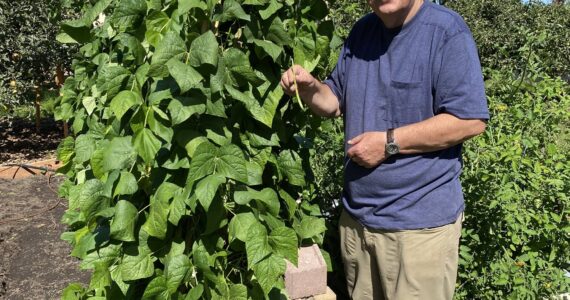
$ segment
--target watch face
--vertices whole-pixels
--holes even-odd
[[[391,143],[386,145],[386,150],[388,154],[393,155],[399,153],[399,147],[398,145],[394,143]]]

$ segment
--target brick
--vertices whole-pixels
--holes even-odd
[[[327,267],[319,248],[316,244],[309,247],[303,247],[299,249],[298,267],[296,267],[288,261],[286,261],[287,265],[285,276],[285,287],[290,299],[299,299],[327,293]]]
[[[316,295],[312,297],[312,300],[336,300],[337,298],[335,293],[328,287],[327,288],[327,292],[324,294]]]

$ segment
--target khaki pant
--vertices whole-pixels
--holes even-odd
[[[453,298],[457,274],[459,238],[461,234],[462,215],[455,223],[435,228],[416,230],[389,231],[369,229],[365,228],[347,213],[343,211],[340,221],[341,252],[343,257],[349,294],[353,300],[363,300],[367,299],[382,300],[406,300],[410,299],[431,300],[444,300]]]

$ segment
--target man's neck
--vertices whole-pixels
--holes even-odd
[[[416,1],[411,1],[409,6],[397,12],[392,13],[388,14],[384,14],[380,13],[379,16],[383,23],[387,28],[396,28],[402,26],[408,22],[413,19],[413,18],[417,13],[423,4],[424,0],[414,0]]]

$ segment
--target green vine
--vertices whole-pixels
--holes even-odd
[[[333,25],[324,19],[328,10],[324,1],[230,0],[174,0],[156,1],[132,0],[102,0],[84,7],[84,18],[64,23],[58,41],[81,44],[80,55],[73,61],[74,76],[66,80],[55,117],[72,123],[73,136],[64,140],[57,151],[67,178],[59,192],[69,200],[69,209],[62,219],[71,229],[61,236],[73,245],[72,255],[82,260],[81,268],[94,270],[89,287],[73,284],[64,291],[63,299],[89,299],[99,297],[111,299],[264,299],[286,294],[282,277],[285,271],[285,259],[297,264],[297,250],[300,245],[322,243],[325,224],[313,195],[306,140],[314,137],[314,124],[320,123],[285,97],[278,80],[292,60],[318,73],[324,73],[328,61]]]

